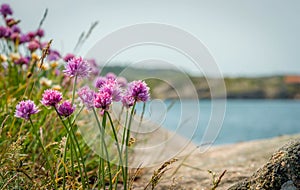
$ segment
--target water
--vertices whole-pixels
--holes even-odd
[[[300,101],[294,100],[227,100],[226,107],[225,117],[219,134],[216,138],[214,144],[226,144],[252,140],[275,137],[280,135],[300,133]],[[146,108],[146,117],[151,117],[151,120],[155,120],[164,127],[188,138],[192,139],[194,143],[199,144],[202,142],[202,138],[210,120],[211,112],[211,102],[208,100],[199,100],[200,105],[197,105],[197,101],[193,100],[183,100],[182,102],[176,100],[170,110],[165,115],[163,110],[166,110],[168,106],[172,104],[172,100],[168,100],[163,103],[155,101]],[[198,114],[197,111],[201,111]],[[199,121],[197,124],[197,118]]]

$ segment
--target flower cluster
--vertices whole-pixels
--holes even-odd
[[[148,101],[150,96],[149,95],[149,88],[145,82],[140,80],[136,81],[134,81],[128,84],[128,89],[126,93],[127,94],[135,99],[135,101],[139,102],[140,101],[144,102]]]
[[[58,113],[62,116],[67,117],[71,115],[75,110],[75,106],[71,104],[72,103],[68,101],[64,101],[61,105],[59,105],[58,109]]]
[[[85,106],[89,109],[90,109],[94,106],[95,92],[88,87],[84,87],[82,88],[78,91],[78,95],[81,100]]]
[[[56,90],[49,89],[45,90],[42,96],[42,98],[41,103],[46,106],[55,106],[62,100],[62,96],[61,92],[60,92]]]
[[[101,108],[103,110],[108,110],[110,105],[111,105],[112,101],[112,95],[107,92],[100,92],[96,94],[94,102],[94,106],[97,108]]]
[[[73,177],[79,180],[75,188],[90,188],[88,172],[91,167],[86,167],[83,153],[87,153],[86,149],[82,152],[82,138],[78,138],[76,131],[84,122],[77,120],[80,114],[88,112],[83,108],[92,109],[100,131],[101,137],[105,134],[114,137],[116,143],[104,143],[106,138],[99,139],[101,143],[101,147],[107,154],[106,161],[100,162],[97,184],[98,188],[106,188],[107,179],[110,179],[109,184],[110,188],[118,184],[118,179],[114,180],[112,176],[122,175],[122,181],[125,190],[129,186],[130,174],[128,167],[128,158],[129,148],[131,144],[130,129],[132,118],[135,113],[134,105],[138,102],[145,102],[149,100],[149,88],[144,81],[135,81],[128,83],[126,78],[118,76],[114,73],[110,72],[101,77],[99,67],[94,59],[84,59],[72,54],[62,54],[51,47],[51,42],[44,41],[45,32],[42,28],[43,19],[35,31],[22,31],[19,25],[20,20],[12,18],[13,12],[8,4],[1,4],[0,9],[0,18],[5,22],[0,22],[0,40],[2,51],[0,55],[0,69],[3,73],[3,82],[0,86],[5,88],[5,92],[9,95],[2,110],[7,111],[11,110],[10,105],[15,105],[14,101],[20,97],[36,98],[31,100],[21,100],[15,107],[14,117],[23,119],[23,123],[17,120],[16,124],[25,124],[24,120],[28,120],[33,128],[28,132],[33,134],[34,140],[23,152],[38,156],[42,150],[45,157],[35,160],[39,163],[33,163],[32,167],[36,168],[37,164],[42,164],[48,172],[43,178],[45,188],[56,189],[66,188],[73,180],[68,178],[68,173],[63,170],[73,171]],[[116,102],[128,109],[132,107],[131,114],[123,131],[119,124],[109,112],[112,106]],[[90,79],[99,76],[95,81],[95,87],[76,88],[86,81],[76,79]],[[12,140],[5,144],[13,143],[15,138],[27,133],[23,131],[12,130],[7,136]],[[112,145],[117,147],[116,157],[111,157],[108,153]],[[38,112],[41,116],[41,121],[35,123],[30,119]],[[6,117],[3,123],[16,122],[9,117]],[[51,129],[43,128],[50,123],[55,127]],[[64,93],[71,96],[69,101],[64,99]],[[55,165],[60,160],[69,164]],[[56,151],[56,147],[48,145],[59,144],[59,151]],[[121,166],[116,171],[112,166],[117,164]],[[77,106],[81,106],[80,110],[74,115]],[[29,157],[24,162],[32,163]],[[64,127],[56,127],[60,123]],[[22,130],[28,130],[28,128],[21,127]],[[7,188],[15,186],[7,184]],[[100,111],[102,118],[97,116]],[[40,102],[38,106],[33,102]],[[50,151],[54,155],[47,155]],[[57,115],[49,114],[50,111]],[[58,183],[57,178],[62,179]],[[79,98],[82,104],[78,103]],[[33,138],[29,135],[29,140]],[[116,162],[111,162],[110,158]],[[39,149],[36,145],[41,146]],[[58,142],[62,138],[61,143]]]
[[[99,93],[106,93],[110,95],[112,99],[112,100],[117,102],[121,100],[121,90],[120,86],[117,81],[116,79],[109,79],[105,81],[103,85],[99,88]]]
[[[70,77],[74,77],[77,76],[79,78],[86,78],[89,74],[91,72],[91,68],[88,63],[88,62],[82,59],[81,57],[77,58],[74,57],[74,58],[69,59],[65,67],[65,70],[62,72],[66,73],[64,74]]]
[[[0,39],[4,39],[4,40],[8,47],[13,48],[13,53],[9,57],[11,62],[19,65],[23,65],[28,66],[31,61],[29,60],[39,60],[43,49],[48,47],[48,55],[43,65],[42,69],[48,70],[50,64],[52,68],[56,68],[60,64],[67,62],[66,68],[64,72],[69,76],[77,76],[81,78],[88,76],[90,72],[93,76],[97,76],[99,74],[99,70],[96,63],[93,59],[87,61],[83,61],[82,58],[75,58],[75,55],[68,53],[64,56],[63,56],[57,51],[48,46],[48,41],[42,41],[45,34],[44,30],[40,26],[37,30],[25,32],[20,29],[19,24],[20,20],[13,18],[13,12],[8,4],[2,4],[0,7],[0,15],[4,21],[2,26],[0,23]],[[92,66],[91,68],[87,67],[87,62]],[[54,71],[58,73],[58,69]],[[23,51],[24,49],[29,51]],[[0,63],[4,61],[0,61]]]
[[[59,104],[62,99],[62,95],[59,91],[51,89],[48,89],[43,92],[41,103],[45,106],[52,106],[56,108],[59,114],[59,115],[67,117],[71,115],[74,111],[75,109],[75,105],[71,105],[73,104],[68,101],[65,101],[59,105]]]
[[[25,100],[27,101],[22,101],[17,104],[15,113],[15,117],[20,118],[22,118],[26,120],[29,120],[31,115],[34,114],[38,113],[39,111],[37,107],[36,106],[33,101],[29,100]]]
[[[13,12],[9,5],[7,4],[2,4],[0,8],[0,13],[5,17],[7,17],[7,15],[12,15],[13,13]]]
[[[145,82],[140,80],[136,81],[134,81],[128,84],[128,87],[126,92],[122,99],[122,102],[124,106],[128,108],[132,106],[133,106],[134,102],[138,102],[140,101],[144,102],[148,101],[150,97],[149,92],[149,88]]]
[[[140,80],[132,82],[128,84],[126,79],[122,77],[118,77],[113,73],[108,73],[105,77],[99,76],[95,81],[95,86],[98,92],[95,92],[88,87],[83,87],[78,91],[78,95],[85,106],[89,109],[93,107],[99,108],[103,110],[107,111],[112,103],[121,101],[123,105],[127,108],[129,108],[134,105],[135,102],[141,102],[139,101],[145,102],[149,100],[150,98],[149,92],[149,88],[145,82]]]

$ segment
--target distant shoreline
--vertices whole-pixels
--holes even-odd
[[[101,75],[104,75],[109,72],[113,72],[118,75],[125,76],[128,80],[139,79],[145,79],[151,90],[151,96],[154,98],[166,99],[173,98],[178,98],[177,91],[182,93],[180,98],[184,98],[188,99],[196,96],[190,92],[195,90],[200,99],[211,99],[211,88],[220,89],[225,83],[226,93],[221,91],[213,94],[216,96],[222,98],[226,97],[228,99],[300,99],[300,75],[292,74],[268,76],[244,77],[226,77],[217,79],[201,76],[196,76],[188,75],[188,73],[180,73],[177,71],[169,69],[147,69],[128,67],[126,69],[126,73],[121,73],[126,67],[117,66],[108,66],[103,68]],[[193,85],[192,89],[187,86],[185,82],[188,78]],[[210,87],[208,84],[207,79],[210,79]]]

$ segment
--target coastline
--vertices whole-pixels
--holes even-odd
[[[196,150],[189,156],[187,158],[178,156],[179,160],[170,166],[168,167],[170,168],[162,178],[156,189],[207,189],[211,188],[212,176],[208,171],[209,170],[215,173],[217,178],[225,170],[227,170],[220,183],[217,189],[226,189],[243,179],[250,176],[267,162],[273,153],[289,141],[300,138],[300,134],[296,134],[294,135],[284,135],[268,139],[256,140],[231,144],[211,146],[206,152],[202,153]],[[153,171],[160,166],[153,168],[145,168],[140,179],[137,180],[134,186],[134,189],[139,189],[139,185],[146,184],[151,178]],[[195,147],[193,144],[189,144],[186,150],[191,150]],[[178,169],[175,175],[170,175]]]

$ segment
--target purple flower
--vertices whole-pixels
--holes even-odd
[[[7,36],[6,35],[6,27],[2,26],[0,26],[0,38]]]
[[[95,87],[99,89],[103,86],[107,79],[104,77],[97,77],[95,81]]]
[[[7,4],[2,4],[0,8],[0,13],[5,17],[8,15],[12,15],[13,13],[13,12],[9,5]]]
[[[95,92],[88,87],[87,86],[82,88],[78,91],[78,95],[81,100],[85,106],[89,109],[91,109],[94,105]]]
[[[117,102],[121,100],[121,90],[119,85],[115,79],[107,79],[104,84],[103,84],[99,90],[99,92],[104,92],[109,93],[112,98],[112,100]]]
[[[48,57],[47,55],[47,60],[52,61],[56,61],[60,59],[60,57],[61,57],[59,52],[55,50],[51,50],[50,48],[49,53]]]
[[[17,104],[15,113],[15,117],[20,118],[24,118],[25,120],[29,120],[31,115],[34,114],[38,113],[39,111],[33,101],[29,100],[25,100],[27,101],[22,101]]]
[[[22,57],[24,56],[20,57],[20,59],[19,59],[14,63],[18,64],[23,65],[21,64],[26,64],[27,65],[29,63],[30,59],[29,57]]]
[[[140,101],[144,102],[148,101],[150,97],[149,92],[149,88],[145,82],[140,80],[136,81],[134,81],[128,84],[128,87],[127,94],[133,97],[137,102]]]
[[[15,25],[13,26],[12,26],[11,30],[13,31],[11,32],[20,33],[21,33],[21,31],[19,27]]]
[[[88,60],[87,60],[91,68],[91,74],[95,76],[99,75],[100,71],[96,62],[94,59],[90,59]]]
[[[67,62],[71,59],[75,57],[75,55],[73,54],[68,53],[64,58],[63,58],[65,62]]]
[[[30,40],[34,39],[36,35],[36,33],[34,32],[28,32],[27,35]]]
[[[1,26],[0,27],[0,38],[5,37],[5,38],[10,36],[11,34],[11,29],[7,27]]]
[[[42,98],[41,103],[46,106],[55,106],[62,100],[62,96],[61,92],[54,90],[50,89],[46,89],[48,90],[45,90],[42,96]]]
[[[71,102],[67,101],[64,101],[58,108],[58,113],[62,116],[68,117],[69,116],[75,111],[75,106],[72,105]]]
[[[119,77],[118,76],[117,81],[120,86],[121,88],[122,86],[122,88],[127,86],[127,82],[126,78],[122,77]]]
[[[32,53],[34,51],[40,47],[40,45],[36,40],[32,40],[34,41],[29,42],[28,47],[28,48]]]
[[[94,104],[96,108],[101,108],[103,110],[108,110],[110,105],[111,105],[112,101],[112,96],[107,92],[100,92],[98,93],[97,93],[95,97]]]
[[[80,57],[79,58],[75,58],[69,59],[65,67],[65,70],[63,71],[67,76],[72,77],[76,76],[80,78],[84,78],[88,77],[89,73],[91,70],[87,62]]]
[[[117,78],[115,74],[111,72],[110,72],[106,74],[106,78],[108,79],[115,80]]]
[[[131,107],[132,106],[133,106],[135,100],[131,95],[127,94],[126,94],[122,97],[122,101],[121,99],[123,106],[125,106],[127,108]]]
[[[10,37],[11,40],[16,41],[20,36],[20,34],[16,32],[15,32],[11,34]]]
[[[20,39],[20,43],[25,43],[30,41],[30,37],[29,39],[28,35],[24,34],[21,34]]]
[[[36,32],[36,36],[40,37],[40,38],[44,36],[44,30],[42,29],[38,29]]]

